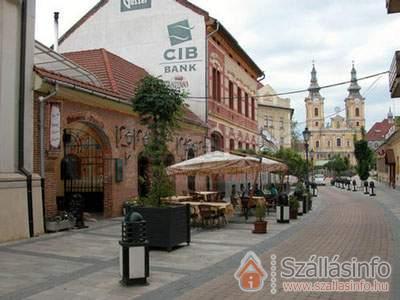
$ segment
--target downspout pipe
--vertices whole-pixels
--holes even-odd
[[[209,38],[217,32],[219,31],[220,25],[219,21],[217,20],[215,20],[217,26],[215,30],[208,34],[207,33],[205,44],[205,91],[206,107],[205,122],[208,123],[208,105],[209,91],[209,87],[208,68],[209,57],[208,44]]]
[[[208,126],[208,109],[209,89],[208,67],[209,65],[209,57],[208,42],[210,37],[219,31],[220,27],[220,24],[218,20],[215,20],[216,24],[216,29],[208,34],[206,35],[205,44],[205,122]],[[207,125],[207,129],[206,140],[208,136],[208,127]]]
[[[46,96],[41,96],[37,99],[39,99],[39,104],[40,116],[39,114],[40,122],[40,170],[41,182],[42,202],[42,210],[43,218],[44,232],[46,232],[45,220],[46,218],[45,192],[45,107],[46,101],[50,98],[54,96],[58,93],[58,85],[56,82],[55,86],[55,90],[51,93]]]
[[[25,146],[24,139],[25,113],[25,100],[26,66],[26,55],[27,33],[27,0],[20,0],[21,8],[21,21],[20,44],[19,88],[18,118],[18,170],[26,177],[27,187],[27,198],[28,214],[29,236],[32,237],[34,236],[33,207],[32,186],[32,173],[25,168],[25,164],[24,147]]]

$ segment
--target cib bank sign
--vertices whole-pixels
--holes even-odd
[[[153,0],[121,0],[121,12],[136,10],[151,8],[151,1]]]

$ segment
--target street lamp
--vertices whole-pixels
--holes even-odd
[[[309,164],[308,156],[309,142],[311,134],[311,133],[308,128],[309,127],[306,127],[302,134],[303,134],[304,144],[306,156],[306,177],[305,182],[307,190],[308,193],[309,191],[309,169],[308,162]]]

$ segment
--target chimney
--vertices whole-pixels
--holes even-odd
[[[58,52],[58,48],[59,44],[58,45],[59,33],[59,12],[54,12],[54,32],[55,36],[54,37],[55,39],[53,49],[56,52]]]

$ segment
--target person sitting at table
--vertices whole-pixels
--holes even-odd
[[[260,189],[258,184],[255,184],[254,195],[254,196],[263,197],[264,195],[263,191]]]
[[[237,196],[239,195],[238,194],[236,189],[236,185],[234,183],[232,186],[230,199],[233,206],[235,208],[237,207],[239,203],[238,202],[238,198],[241,198]]]
[[[270,192],[271,198],[274,202],[276,202],[278,195],[278,191],[275,185],[276,184],[271,184]]]
[[[242,184],[240,185],[241,199],[241,203],[243,215],[245,216],[245,220],[248,220],[248,211],[249,197],[249,193],[247,189],[245,188],[244,184]]]

